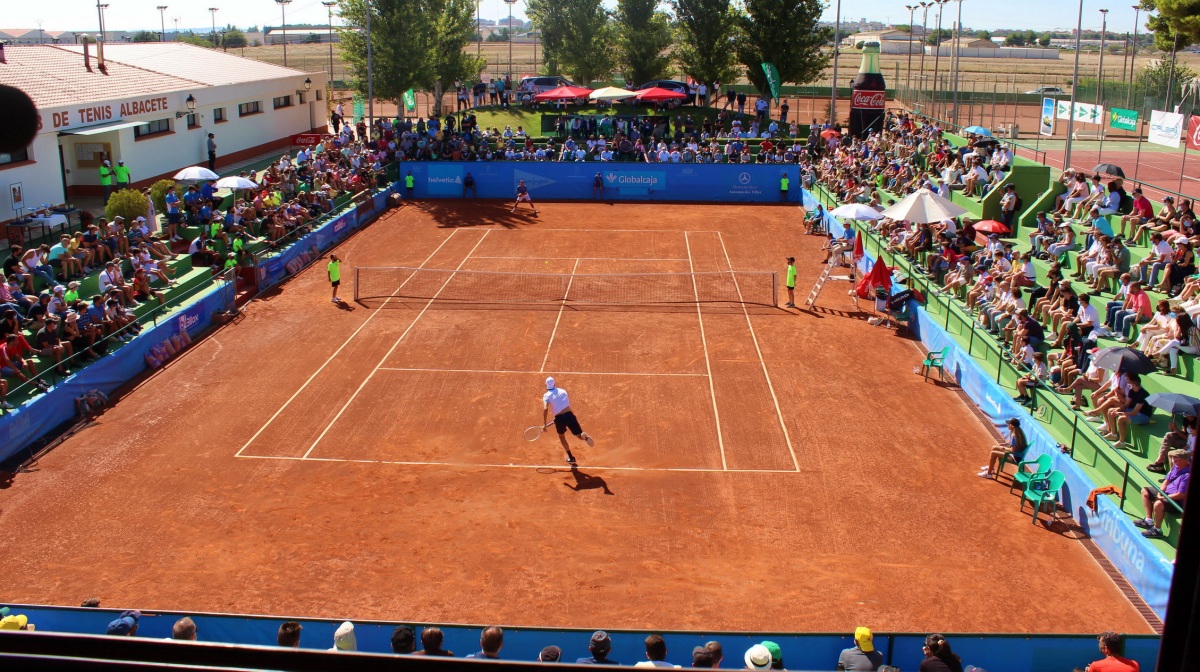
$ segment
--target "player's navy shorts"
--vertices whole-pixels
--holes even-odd
[[[582,429],[576,417],[572,411],[567,411],[554,417],[554,423],[558,434],[562,435],[569,429],[573,435],[577,435],[582,434]]]

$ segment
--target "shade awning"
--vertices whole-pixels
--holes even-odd
[[[98,134],[137,126],[149,123],[145,121],[117,121],[85,127],[60,131],[59,136],[70,135],[82,135],[84,136]]]

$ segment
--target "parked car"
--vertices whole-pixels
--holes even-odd
[[[1039,87],[1025,92],[1025,94],[1036,95],[1066,95],[1067,92],[1058,87]]]
[[[527,84],[534,94],[542,93],[563,86],[576,86],[571,81],[559,76],[540,76],[536,77],[528,77],[522,78],[519,82],[517,91],[527,91]]]
[[[685,94],[688,98],[677,101],[671,101],[672,105],[689,104],[694,102],[693,96],[694,92],[688,84],[684,82],[676,80],[653,80],[634,87],[632,90],[638,91],[650,88],[656,87]]]

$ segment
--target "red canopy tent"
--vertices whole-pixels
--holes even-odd
[[[636,97],[640,100],[651,102],[656,102],[681,99],[687,98],[688,96],[680,92],[670,90],[659,87],[651,87],[637,92]]]
[[[865,299],[874,299],[875,288],[882,287],[890,291],[892,286],[891,275],[892,269],[886,266],[883,262],[881,258],[877,258],[872,270],[860,281],[856,288],[856,292],[859,297]]]
[[[534,100],[541,101],[568,100],[582,98],[587,98],[593,89],[582,87],[563,86],[534,95]]]

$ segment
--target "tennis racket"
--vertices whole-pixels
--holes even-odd
[[[524,438],[530,442],[536,441],[544,431],[544,430],[555,423],[551,422],[541,426],[532,426],[527,428],[524,433]]]

